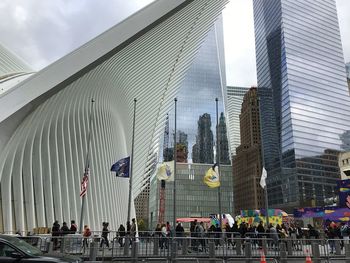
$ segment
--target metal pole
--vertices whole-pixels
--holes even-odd
[[[263,169],[265,166],[264,151],[263,147],[263,143],[262,126],[262,120],[261,115],[262,117],[261,102],[259,95],[258,88],[257,91],[257,99],[259,111],[259,121],[260,133],[260,137],[261,153],[262,163]],[[268,198],[267,187],[267,183],[265,182],[266,183],[264,189],[265,204],[266,216],[266,226],[267,228],[269,227],[269,223],[268,206]]]
[[[130,164],[129,183],[129,191],[128,206],[128,210],[127,221],[129,221],[130,223],[131,209],[132,190],[133,166],[134,154],[134,145],[135,129],[136,111],[136,104],[137,100],[138,99],[134,98],[134,107],[133,122],[132,141],[132,150],[130,160],[131,164]]]
[[[219,126],[218,107],[218,98],[215,99],[216,103],[216,146],[216,155],[217,159],[216,161],[218,168],[219,175],[220,181],[220,185],[218,188],[218,195],[219,211],[219,215],[220,229],[222,226],[222,215],[221,196],[221,182],[220,163],[220,149],[219,130]]]
[[[92,97],[91,102],[89,118],[89,125],[88,136],[87,147],[87,151],[85,165],[85,172],[84,170],[85,174],[88,168],[89,170],[90,162],[90,158],[89,153],[90,153],[91,135],[92,118],[92,114],[93,106],[95,101]],[[80,219],[79,228],[79,232],[82,233],[83,229],[83,217],[84,215],[86,194],[82,197],[82,202]],[[89,174],[88,172],[87,174]]]
[[[173,193],[173,227],[175,232],[176,222],[176,175],[177,171],[176,167],[177,161],[177,146],[176,142],[177,142],[176,138],[177,124],[177,98],[174,99],[175,107],[175,120],[174,143],[174,174]]]

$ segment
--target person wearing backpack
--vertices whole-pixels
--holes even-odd
[[[348,244],[349,242],[350,227],[346,224],[343,221],[341,224],[340,230],[341,236],[343,240],[344,244]]]

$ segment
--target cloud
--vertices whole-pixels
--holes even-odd
[[[153,1],[149,0],[143,0],[125,1],[121,0],[111,1],[100,1],[56,0],[45,1],[37,0],[1,0],[0,7],[0,14],[2,23],[0,23],[0,32],[2,32],[2,44],[27,61],[34,69],[39,70],[77,48],[116,24],[142,7]]]
[[[152,1],[153,0],[116,0],[112,1],[90,0],[86,1],[80,0],[52,0],[48,1],[38,0],[0,0],[0,21],[1,43],[28,62],[34,69],[39,70],[77,48],[116,24]],[[232,0],[225,9],[223,14],[226,61],[227,85],[244,86],[256,85],[256,76],[254,30],[252,0]],[[345,61],[350,61],[350,0],[336,0],[337,3]]]
[[[256,74],[255,53],[254,24],[253,17],[253,8],[252,1],[242,0],[236,0],[229,3],[223,12],[224,34],[226,69],[226,73],[227,85],[232,86],[240,86],[249,87],[257,84],[257,80]]]

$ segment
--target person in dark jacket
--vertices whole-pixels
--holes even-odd
[[[61,228],[61,232],[60,230],[62,236],[69,234],[70,230],[68,227],[66,222],[63,222],[63,224]]]
[[[176,227],[175,229],[175,233],[176,237],[178,237],[177,241],[178,243],[178,247],[181,248],[183,243],[184,231],[184,229],[181,223],[179,222]]]
[[[54,222],[51,230],[53,239],[53,248],[55,251],[58,247],[58,237],[60,234],[60,223],[59,225],[58,220],[54,220],[56,221]]]
[[[120,245],[120,247],[123,247],[124,246],[124,242],[123,241],[125,237],[126,233],[125,228],[122,223],[121,225],[120,223],[120,227],[118,229],[118,236],[119,234],[118,242]]]
[[[109,224],[108,222],[103,222],[103,227],[101,237],[102,237],[100,245],[100,248],[102,248],[103,244],[107,244],[106,245],[109,249],[109,243],[108,236],[109,232],[108,228]]]
[[[77,231],[77,226],[75,222],[75,220],[71,220],[70,232],[71,234],[75,234]]]

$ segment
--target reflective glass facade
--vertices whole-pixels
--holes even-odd
[[[337,160],[338,153],[342,150],[340,135],[350,129],[350,99],[346,79],[335,1],[331,0],[317,0],[313,1],[295,0],[254,0],[254,11],[258,83],[260,89],[271,89],[271,95],[265,105],[265,111],[269,110],[274,116],[267,121],[274,122],[271,127],[275,126],[275,130],[271,130],[275,135],[263,133],[264,154],[265,159],[271,157],[270,170],[268,175],[269,201],[271,205],[308,205],[309,200],[314,200],[313,204],[322,205],[325,197],[332,196],[334,192],[335,182],[340,176]],[[279,156],[268,156],[272,153],[267,150],[269,140],[275,140],[278,147]],[[262,107],[264,98],[262,95]],[[268,109],[269,103],[272,108]]]
[[[219,213],[218,196],[218,188],[210,188],[203,183],[203,177],[206,172],[211,166],[206,164],[190,164],[178,163],[177,166],[176,191],[177,195],[176,204],[176,214],[177,218],[188,217],[207,217],[211,214],[215,214]],[[221,183],[221,195],[222,213],[232,213],[233,209],[233,198],[232,169],[230,165],[220,165]],[[158,217],[160,181],[155,178],[151,179],[150,204],[150,225],[152,229],[156,226]],[[165,199],[165,221],[173,222],[173,182],[166,182]]]
[[[228,117],[229,142],[229,143],[232,156],[236,154],[236,149],[240,144],[240,121],[239,117],[241,112],[241,108],[244,96],[249,89],[249,87],[243,87],[227,86],[227,104],[226,108]]]
[[[211,122],[211,128],[213,135],[215,146],[216,134],[216,109],[215,98],[218,98],[219,102],[218,110],[220,115],[224,110],[223,94],[226,94],[225,67],[223,41],[222,22],[222,18],[220,17],[208,34],[201,46],[196,57],[187,72],[177,96],[177,132],[182,131],[188,135],[188,162],[192,162],[192,148],[195,143],[198,130],[198,123],[199,117],[206,113],[210,114]],[[170,146],[173,147],[174,121],[174,109],[169,114],[169,126]]]

